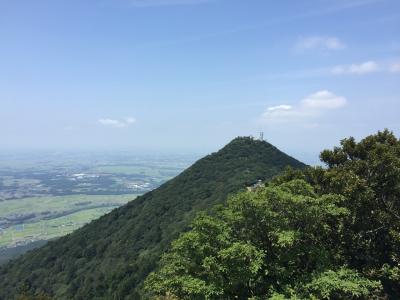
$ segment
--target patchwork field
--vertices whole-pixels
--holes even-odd
[[[47,240],[59,237],[69,233],[116,208],[157,187],[164,182],[177,175],[194,161],[194,157],[182,156],[140,156],[122,152],[109,154],[105,153],[37,153],[28,155],[19,153],[4,154],[0,152],[0,260],[6,260],[11,257],[14,249],[17,254],[34,245],[39,245]]]
[[[107,213],[113,209],[126,203],[135,198],[138,194],[130,194],[126,195],[79,195],[47,197],[34,197],[0,202],[0,222],[4,225],[0,229],[0,247],[13,247],[26,244],[34,241],[47,240],[67,234],[89,222]]]

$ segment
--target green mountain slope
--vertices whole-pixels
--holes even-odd
[[[42,248],[36,249],[0,268],[0,299],[12,299],[19,293],[37,293],[42,292],[60,299],[140,299],[140,288],[147,274],[154,269],[161,255],[167,248],[172,240],[185,230],[197,212],[204,210],[224,201],[228,194],[239,191],[261,179],[266,180],[279,173],[287,166],[302,169],[305,165],[280,151],[269,143],[245,137],[235,139],[220,151],[205,157],[173,179],[156,189],[117,209],[69,235],[49,243]]]

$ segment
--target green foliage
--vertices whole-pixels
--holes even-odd
[[[191,299],[203,299],[204,294],[208,298],[219,299],[225,297],[224,284],[229,285],[231,289],[240,293],[241,290],[246,289],[246,285],[251,278],[258,272],[261,266],[264,254],[250,244],[241,242],[231,242],[231,236],[224,224],[213,218],[205,216],[199,216],[193,224],[193,230],[184,234],[172,244],[173,252],[166,254],[163,258],[163,265],[165,265],[160,274],[155,274],[149,277],[149,281],[159,293],[165,293],[170,292],[180,298]],[[165,289],[164,284],[160,284],[160,278],[165,278],[168,282],[168,286],[173,287],[170,289]],[[193,276],[197,274],[200,276]]]
[[[400,265],[400,142],[390,131],[386,130],[361,140],[358,144],[353,138],[346,139],[341,142],[341,147],[337,147],[331,151],[326,150],[321,153],[321,159],[328,165],[328,169],[317,176],[313,176],[312,180],[321,192],[336,193],[343,194],[346,198],[344,205],[351,213],[345,220],[342,242],[343,246],[343,254],[349,266],[356,269],[373,278],[381,280],[389,297],[398,297],[400,293],[400,280],[395,275]]]
[[[342,268],[336,271],[328,270],[312,279],[313,280],[304,287],[308,294],[317,299],[353,299],[366,298],[381,289],[381,284],[376,281],[372,281],[363,277],[355,271],[350,269]]]
[[[171,250],[163,256],[158,270],[150,275],[146,282],[147,290],[154,295],[173,295],[180,299],[377,299],[398,299],[400,291],[400,142],[391,132],[385,130],[362,140],[358,143],[352,138],[342,140],[341,146],[321,152],[321,160],[327,164],[326,168],[317,167],[301,171],[289,170],[269,183],[265,187],[231,196],[226,207],[220,208],[211,216],[202,215],[193,223],[191,231],[185,233],[173,243]],[[198,285],[186,285],[195,281]]]
[[[29,291],[34,294],[43,292],[57,299],[137,299],[143,297],[140,288],[143,281],[149,273],[153,271],[161,255],[175,238],[185,230],[197,212],[211,208],[215,204],[223,203],[228,195],[244,189],[258,180],[269,180],[289,166],[301,169],[305,165],[286,155],[268,143],[247,138],[237,138],[221,150],[202,159],[178,176],[156,189],[117,209],[69,235],[52,242],[17,259],[0,268],[0,299],[14,299],[20,285],[26,281]],[[226,262],[234,261],[237,254],[245,252],[256,255],[245,245],[241,244],[224,253],[223,257]],[[194,279],[184,282],[191,289],[201,291],[210,287]],[[254,272],[253,268],[247,272]]]
[[[387,129],[357,142],[352,138],[342,140],[340,146],[321,152],[321,159],[327,166],[296,170],[291,169],[270,181],[271,177],[284,169],[288,165],[302,169],[302,164],[285,155],[267,143],[246,138],[237,138],[219,152],[206,157],[166,184],[73,233],[0,268],[0,298],[13,299],[21,285],[33,296],[42,292],[59,299],[254,299],[398,299],[400,294],[400,141]],[[245,192],[245,187],[254,184],[259,179],[267,181],[265,185]],[[145,290],[141,288],[147,274]]]
[[[296,179],[282,184],[265,187],[252,192],[242,192],[228,199],[227,207],[215,213],[215,216],[200,216],[195,220],[191,231],[185,233],[173,243],[171,251],[162,258],[160,270],[149,277],[147,281],[147,290],[160,294],[170,293],[181,299],[233,299],[237,298],[246,299],[255,296],[268,296],[277,291],[286,293],[290,287],[297,287],[301,283],[308,283],[313,273],[335,266],[339,261],[334,257],[339,247],[333,243],[330,237],[339,235],[341,221],[349,214],[348,210],[339,206],[343,201],[343,197],[336,195],[328,195],[318,196],[309,184],[302,180]]]

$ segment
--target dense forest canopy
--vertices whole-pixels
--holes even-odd
[[[0,268],[0,299],[14,299],[20,294],[30,298],[36,295],[48,295],[57,299],[142,299],[141,287],[145,278],[155,267],[161,255],[169,246],[171,241],[179,236],[199,211],[207,210],[216,204],[224,202],[229,194],[238,192],[260,180],[268,180],[280,173],[288,166],[302,169],[305,165],[283,153],[269,143],[245,137],[235,139],[221,150],[200,160],[181,174],[158,188],[117,209],[69,235],[49,243],[45,246],[30,252]]]
[[[298,171],[289,170],[257,190],[242,192],[229,198],[227,206],[216,208],[213,214],[201,214],[192,224],[192,229],[173,242],[171,250],[163,256],[158,270],[150,275],[146,281],[146,288],[151,298],[182,299],[399,299],[400,295],[400,142],[390,131],[386,130],[361,140],[358,144],[353,138],[342,140],[341,146],[321,152],[321,160],[326,164],[326,168],[319,167]]]
[[[204,158],[170,182],[68,236],[23,256],[0,269],[0,299],[9,299],[125,299],[365,299],[398,299],[400,294],[400,141],[390,131],[386,130],[358,141],[353,138],[343,139],[339,147],[321,152],[322,167],[308,167],[287,156],[268,143],[247,138],[237,138],[220,151]],[[260,179],[265,183],[245,190]]]

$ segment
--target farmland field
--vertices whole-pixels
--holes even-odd
[[[194,161],[194,157],[188,156],[143,156],[126,153],[109,154],[105,153],[39,153],[27,156],[23,154],[8,154],[0,153],[0,260],[5,259],[2,255],[8,249],[28,249],[30,244],[39,246],[44,241],[65,235],[95,219],[128,202],[133,201],[138,196],[157,187],[167,180],[177,175]]]
[[[9,222],[7,227],[0,228],[0,247],[12,247],[40,240],[46,240],[67,234],[119,206],[124,204],[138,196],[135,194],[128,194],[126,195],[83,195],[35,197],[4,201],[0,202],[0,219],[7,219]],[[10,216],[16,216],[13,220]],[[24,220],[18,219],[18,216]]]

